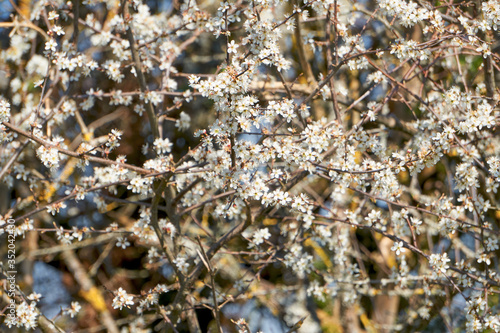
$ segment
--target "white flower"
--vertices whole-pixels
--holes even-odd
[[[174,238],[177,231],[174,225],[170,222],[166,223],[166,220],[164,219],[160,221],[159,222],[160,226],[161,226],[163,231],[173,239]]]
[[[159,155],[171,152],[172,144],[168,138],[162,139],[159,138],[155,140],[153,144],[155,147],[157,154]]]
[[[50,11],[48,14],[48,20],[53,21],[53,20],[57,20],[59,18],[59,14],[55,11]]]
[[[70,307],[63,309],[63,314],[67,314],[68,315],[72,318],[74,318],[76,315],[81,309],[81,305],[77,302],[71,302],[71,303]]]
[[[450,260],[447,255],[447,253],[445,253],[441,255],[437,254],[432,254],[429,258],[429,263],[434,271],[439,275],[444,274],[445,274],[447,269],[449,268],[448,264],[447,264]]]
[[[183,111],[182,111],[179,116],[179,119],[176,120],[176,124],[175,125],[180,131],[189,129],[190,125],[191,118],[188,114]]]
[[[189,263],[187,263],[187,258],[184,256],[180,255],[175,259],[174,258],[173,262],[181,273],[186,274],[188,271]]]
[[[0,98],[0,122],[8,122],[10,117],[10,104],[6,101],[4,99]]]
[[[329,295],[329,291],[325,286],[321,286],[318,282],[319,281],[314,281],[308,286],[307,291],[308,296],[312,296],[319,300],[323,302],[326,300],[325,295]]]
[[[492,156],[487,159],[487,162],[490,169],[489,171],[493,177],[497,178],[498,181],[500,181],[500,158],[497,156]],[[0,111],[1,109],[1,101],[0,103]]]
[[[54,39],[50,38],[45,44],[45,50],[55,52],[57,51],[57,43]]]
[[[29,330],[37,327],[37,318],[39,314],[35,302],[31,302],[28,306],[28,302],[23,302],[16,307],[16,315],[18,323],[17,324],[18,327],[24,327]]]
[[[151,292],[151,291],[146,295],[145,302],[150,306],[158,303],[159,299],[159,294],[154,292]]]
[[[121,82],[125,76],[125,75],[121,73],[120,66],[121,68],[121,63],[117,61],[109,60],[103,64],[103,68],[105,68],[109,78],[114,81],[120,83],[122,83]]]
[[[478,264],[479,263],[485,262],[484,263],[489,266],[491,264],[491,260],[489,255],[486,253],[482,253],[477,260]]]
[[[237,45],[233,39],[228,45],[227,47],[227,51],[230,55],[232,53],[236,54],[237,52],[237,48],[239,47],[238,43]]]
[[[153,178],[148,178],[136,177],[131,180],[129,186],[128,184],[127,189],[132,190],[133,193],[137,193],[146,196],[152,192],[152,188]]]
[[[62,209],[66,208],[66,204],[63,202],[58,202],[60,203],[55,203],[48,206],[47,207],[47,212],[53,215],[53,216],[57,214],[55,213],[59,213],[60,209]]]
[[[34,292],[35,293],[31,293],[27,298],[28,300],[36,302],[39,302],[42,296],[41,294]]]
[[[134,304],[133,300],[133,296],[129,296],[126,291],[122,288],[121,287],[115,292],[115,296],[112,303],[113,308],[117,309],[118,308],[121,310],[124,306],[128,307]]]
[[[116,129],[112,129],[111,131],[112,132],[108,134],[108,141],[106,142],[106,146],[108,147],[110,151],[120,146],[120,143],[118,141],[120,140],[123,133],[123,132]]]
[[[484,59],[491,55],[491,51],[489,45],[485,43],[484,42],[481,46],[476,49],[476,51],[482,53]]]
[[[162,95],[155,91],[150,91],[146,92],[144,97],[145,101],[150,103],[156,106],[163,101],[163,99]]]
[[[398,257],[400,254],[405,252],[407,250],[404,248],[404,244],[401,240],[400,242],[395,242],[392,248],[390,249],[395,252]]]
[[[142,104],[136,104],[134,107],[134,112],[136,112],[139,116],[143,116],[141,115],[143,114],[145,110],[145,106]]]
[[[65,35],[65,33],[61,26],[59,26],[55,25],[52,29],[53,32],[59,36],[64,35]]]
[[[494,238],[487,238],[485,242],[487,251],[490,252],[498,250],[500,248],[498,244],[498,239]]]
[[[474,166],[469,163],[462,163],[457,166],[456,171],[456,184],[455,186],[457,190],[462,191],[467,188],[474,187],[479,187],[479,182],[478,180],[479,174],[475,166]]]
[[[47,70],[49,66],[49,61],[44,57],[36,54],[31,57],[26,66],[26,71],[31,75],[36,74],[41,76],[45,76],[47,74]]]
[[[194,75],[190,75],[189,78],[189,85],[194,88],[197,89],[199,85],[200,77]]]
[[[377,83],[386,82],[386,78],[383,74],[382,72],[378,71],[368,75],[367,80],[368,82],[372,82]]]
[[[254,233],[253,238],[253,242],[255,245],[259,245],[263,243],[264,241],[269,239],[271,235],[269,232],[268,228],[264,228],[259,230],[258,230]]]
[[[58,227],[60,228],[56,229],[56,235],[58,240],[63,244],[67,244],[67,245],[71,244],[74,239],[73,235],[71,233],[67,232],[62,228],[64,227]]]
[[[121,249],[126,249],[129,245],[130,247],[130,242],[124,237],[118,237],[117,240],[116,246],[119,247],[123,248]]]

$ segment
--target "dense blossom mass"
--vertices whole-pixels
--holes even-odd
[[[8,246],[2,246],[1,279],[5,278],[0,327],[32,329],[54,332],[101,328],[109,332],[152,332],[163,328],[175,332],[248,332],[256,331],[311,332],[412,332],[417,331],[500,332],[500,245],[500,111],[498,38],[500,1],[310,0],[278,0],[72,1],[46,0],[10,2],[11,15],[0,22],[0,181],[0,238],[15,236],[16,260],[7,255]],[[33,266],[46,262],[65,274],[61,282],[69,296],[62,304],[52,304]],[[49,316],[48,306],[56,306],[58,313]]]

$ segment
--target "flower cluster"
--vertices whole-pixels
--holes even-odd
[[[46,147],[42,145],[37,150],[37,154],[40,160],[46,167],[51,168],[56,168],[59,164],[60,160],[60,156],[59,152],[57,148],[46,148]]]
[[[21,303],[16,305],[15,310],[15,316],[7,316],[6,318],[5,325],[10,328],[14,326],[28,330],[35,329],[38,325],[37,320],[38,322],[39,311],[37,307],[37,304],[40,300],[39,294],[32,294],[28,296],[26,301],[22,301]]]
[[[122,310],[121,309],[124,307],[129,307],[134,304],[133,297],[133,296],[127,294],[127,293],[124,289],[120,287],[115,293],[115,297],[113,298],[113,302],[112,304],[113,308]]]
[[[449,319],[452,328],[470,332],[499,331],[498,300],[491,295],[500,284],[499,263],[500,135],[499,57],[494,52],[499,39],[500,2],[496,0],[469,3],[398,0],[368,0],[350,4],[343,0],[284,1],[280,0],[231,1],[175,1],[169,6],[141,0],[84,2],[41,1],[15,6],[3,25],[0,71],[0,174],[6,201],[0,225],[0,237],[25,236],[36,250],[16,249],[23,260],[49,261],[82,287],[104,284],[116,291],[106,294],[93,287],[78,301],[61,307],[65,320],[54,319],[55,331],[77,329],[66,322],[95,308],[106,331],[140,332],[157,328],[159,319],[173,331],[198,329],[198,309],[207,308],[214,314],[214,327],[222,333],[232,318],[240,332],[264,330],[241,313],[275,314],[300,331],[306,317],[311,331],[327,326],[321,312],[335,314],[339,308],[353,315],[335,319],[344,327],[358,327],[360,321],[374,329],[409,331]],[[2,324],[30,329],[37,326],[39,295],[16,294],[16,317],[4,320]],[[382,297],[407,304],[401,311],[388,311]],[[465,310],[450,313],[443,304],[465,304]],[[321,302],[321,310],[304,305],[311,296]],[[172,290],[167,305],[161,293]],[[127,325],[116,327],[126,312]],[[256,303],[265,305],[270,311],[255,308]]]

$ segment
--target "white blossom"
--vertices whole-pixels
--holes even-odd
[[[114,295],[116,296],[113,298],[112,307],[116,309],[120,309],[120,310],[124,307],[129,307],[134,304],[133,297],[133,296],[127,294],[127,293],[124,289],[120,287],[119,289],[115,291]]]

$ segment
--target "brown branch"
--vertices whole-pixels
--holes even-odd
[[[58,146],[50,142],[35,136],[7,122],[1,123],[6,127],[12,131],[32,140],[46,147],[51,148],[55,148],[61,153],[68,156],[108,165],[116,165],[120,167],[134,171],[138,173],[147,175],[152,173],[152,171],[140,167],[134,166],[129,164],[121,163],[111,160],[97,157],[86,154],[82,154],[71,151]]]

